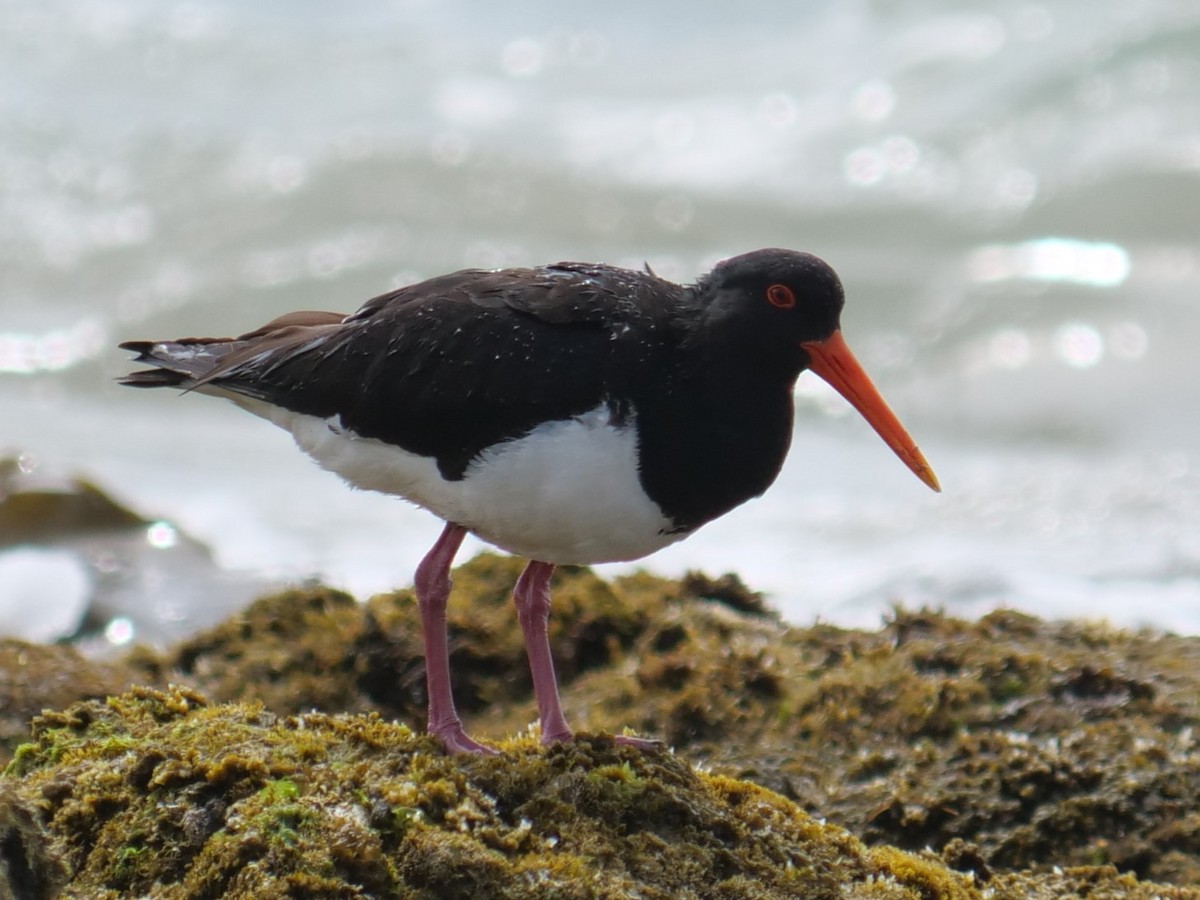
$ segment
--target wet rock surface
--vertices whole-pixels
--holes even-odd
[[[519,631],[508,595],[521,563],[486,554],[457,569],[449,620],[456,691],[469,731],[502,750],[494,759],[447,757],[419,732],[425,711],[416,599],[406,590],[362,602],[318,584],[275,594],[163,653],[143,648],[107,664],[12,641],[0,656],[0,688],[13,722],[33,720],[32,731],[2,735],[13,758],[0,786],[5,863],[35,897],[61,882],[81,896],[254,896],[254,891],[331,896],[789,897],[793,896],[1200,897],[1200,754],[1194,736],[1200,702],[1200,639],[1038,620],[1009,610],[970,623],[933,612],[897,609],[878,631],[788,627],[734,577],[666,580],[643,574],[607,581],[582,568],[556,574],[551,632],[568,718],[585,736],[575,745],[541,749],[528,725],[537,718]],[[673,750],[640,755],[603,737],[627,728],[663,739]],[[71,706],[71,679],[49,675],[77,672],[80,698],[111,696]],[[28,689],[42,681],[56,689],[40,705]],[[9,670],[24,652],[23,694]]]

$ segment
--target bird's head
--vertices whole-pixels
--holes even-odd
[[[705,326],[718,329],[759,356],[765,366],[776,360],[784,361],[795,372],[810,369],[850,402],[908,467],[929,487],[940,492],[938,479],[910,436],[894,415],[846,344],[840,329],[840,315],[845,297],[839,277],[827,263],[812,254],[782,249],[764,249],[724,260],[696,285],[695,295],[703,307],[699,317]]]

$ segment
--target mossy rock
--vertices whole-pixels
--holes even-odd
[[[231,897],[580,898],[954,898],[1067,896],[1044,891],[1084,883],[1095,897],[1149,897],[1148,888],[1107,868],[1079,869],[1042,878],[1028,875],[970,875],[928,854],[867,846],[840,828],[814,820],[784,798],[751,783],[698,771],[667,751],[643,753],[598,736],[544,749],[529,738],[502,742],[498,757],[447,757],[432,740],[372,715],[275,716],[258,704],[211,705],[194,691],[140,689],[102,701],[88,701],[34,720],[34,743],[22,746],[0,782],[0,839],[6,861],[20,860],[22,896],[50,896],[57,888],[78,897]],[[1199,896],[1177,888],[1155,888],[1157,897]]]
[[[0,763],[7,761],[12,749],[29,738],[30,720],[44,709],[60,709],[80,699],[101,698],[127,689],[133,674],[120,665],[86,659],[75,648],[64,645],[41,645],[13,639],[0,638]]]
[[[7,843],[35,862],[58,855],[72,895],[94,897],[339,896],[438,897],[971,897],[971,879],[926,856],[868,849],[842,829],[818,823],[778,796],[749,783],[697,772],[668,752],[643,754],[599,737],[545,750],[529,739],[503,742],[496,758],[448,757],[432,740],[370,715],[276,717],[257,704],[209,705],[200,695],[180,689],[163,692],[141,689],[100,702],[88,702],[34,720],[34,742],[19,749],[3,780],[9,819],[34,811],[46,830],[43,845],[30,829],[8,832]],[[63,877],[58,869],[37,876],[48,885]]]
[[[788,627],[735,578],[666,580],[642,573],[605,581],[586,569],[563,569],[555,574],[551,637],[569,720],[582,731],[616,733],[627,727],[663,739],[684,758],[712,772],[769,789],[806,812],[846,828],[872,846],[916,853],[932,847],[958,869],[988,876],[987,888],[1030,868],[1090,885],[1080,895],[1135,896],[1148,881],[1200,884],[1200,748],[1193,736],[1200,717],[1200,639],[1114,629],[1087,623],[1052,623],[1004,610],[970,623],[934,612],[897,609],[879,631]],[[315,585],[263,598],[243,613],[161,655],[138,650],[123,663],[147,684],[183,683],[219,702],[258,703],[281,721],[311,713],[373,714],[421,729],[425,704],[419,623],[412,592],[402,590],[357,604],[350,596]],[[508,749],[507,735],[525,735],[536,716],[522,644],[509,593],[521,566],[516,560],[486,554],[457,569],[449,616],[456,692],[470,732]],[[72,698],[57,694],[47,706],[62,708]],[[41,708],[26,698],[26,716]]]

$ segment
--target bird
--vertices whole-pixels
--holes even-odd
[[[727,258],[690,284],[676,284],[653,273],[604,264],[561,262],[540,267],[460,270],[396,289],[369,300],[354,313],[292,312],[237,337],[123,342],[144,367],[119,380],[125,385],[218,395],[288,431],[305,454],[355,487],[396,495],[438,516],[444,528],[415,570],[414,587],[423,633],[429,730],[449,753],[495,753],[466,733],[451,691],[446,612],[453,560],[467,533],[527,561],[512,591],[531,673],[543,745],[574,739],[563,712],[547,632],[554,567],[640,559],[693,534],[698,528],[768,490],[783,466],[793,434],[795,382],[808,369],[844,396],[915,475],[936,492],[941,486],[925,458],[851,352],[840,330],[845,290],[832,267],[810,252],[764,248]],[[652,739],[620,734],[616,741],[645,749],[660,745]]]

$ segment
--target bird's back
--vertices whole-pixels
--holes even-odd
[[[627,415],[643,370],[672,338],[667,324],[681,288],[651,275],[607,266],[565,263],[536,269],[464,270],[378,296],[349,316],[333,313],[294,313],[239,337],[122,344],[156,367],[131,374],[123,382],[136,386],[172,386],[241,396],[298,414],[336,421],[348,431],[433,458],[444,478],[461,478],[469,464],[487,448],[520,437],[544,422],[570,419],[607,404],[616,423]]]

